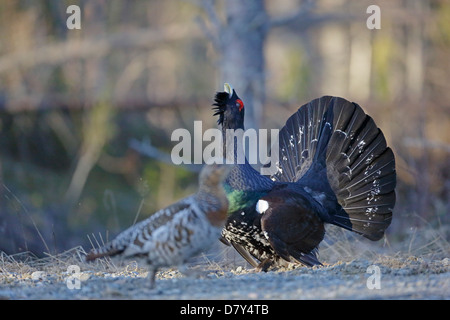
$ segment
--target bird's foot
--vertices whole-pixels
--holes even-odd
[[[256,271],[259,272],[267,272],[272,265],[273,263],[274,262],[270,259],[268,258],[260,262],[258,266],[256,267]]]
[[[156,272],[156,270],[149,270],[147,278],[148,278],[148,283],[149,289],[155,289]]]

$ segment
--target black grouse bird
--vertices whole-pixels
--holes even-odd
[[[231,245],[253,266],[266,272],[271,266],[283,266],[288,262],[301,263],[307,266],[320,264],[317,258],[318,246],[325,234],[324,223],[330,223],[352,231],[374,241],[381,239],[391,222],[395,199],[396,174],[394,154],[387,145],[383,134],[371,118],[356,104],[339,97],[323,96],[302,106],[288,120],[279,133],[279,160],[276,164],[278,169],[277,173],[270,177],[260,175],[246,160],[244,164],[235,165],[223,184],[229,201],[228,219],[222,233],[222,241]],[[225,84],[225,92],[215,93],[215,115],[219,116],[218,123],[221,127],[224,141],[227,129],[244,129],[244,104],[229,84]],[[228,151],[224,142],[224,155]],[[235,143],[235,159],[238,150]]]

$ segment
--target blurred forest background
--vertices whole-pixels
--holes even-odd
[[[51,1],[9,0],[0,3],[0,250],[10,254],[24,251],[55,253],[80,245],[90,248],[86,235],[100,232],[110,237],[161,208],[196,190],[198,168],[175,166],[166,159],[175,143],[169,139],[175,128],[193,129],[193,120],[203,120],[203,130],[216,126],[211,106],[215,92],[221,90],[225,81],[232,84],[246,104],[246,128],[279,128],[300,105],[323,95],[337,95],[359,103],[383,131],[396,156],[398,177],[397,204],[392,224],[386,233],[390,244],[406,243],[408,250],[448,250],[450,217],[450,2],[442,0],[316,0],[241,1],[237,0],[57,0]],[[81,30],[68,30],[66,8],[73,3],[81,8]],[[377,4],[381,10],[381,30],[367,29],[367,6]]]

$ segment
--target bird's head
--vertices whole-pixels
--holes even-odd
[[[211,164],[205,165],[200,173],[199,180],[201,186],[205,186],[209,188],[221,187],[222,183],[227,177],[233,167],[234,166],[225,163],[225,159],[213,158]]]
[[[222,128],[229,129],[244,129],[244,104],[242,100],[238,97],[235,91],[230,84],[226,83],[224,85],[224,92],[217,92],[214,101],[215,101],[213,110],[215,110],[214,116],[219,115],[218,123]]]

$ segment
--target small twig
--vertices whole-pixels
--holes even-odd
[[[141,211],[144,203],[144,199],[142,199],[139,206],[138,210],[136,214],[132,225],[134,226],[135,225],[137,221]]]
[[[92,248],[95,249],[95,247],[90,237],[89,238],[89,234],[87,234],[87,237],[90,243]]]
[[[97,248],[100,248],[101,246],[96,238],[96,237],[92,232],[92,236],[95,241],[97,245]]]
[[[100,232],[98,232],[102,245],[103,247],[105,245],[105,241],[104,241],[102,236]]]
[[[136,139],[131,139],[129,142],[129,147],[133,149],[141,154],[146,156],[157,160],[161,162],[169,164],[173,164],[170,155],[163,152],[158,149],[152,145],[149,139],[147,139],[143,141],[139,141]]]

